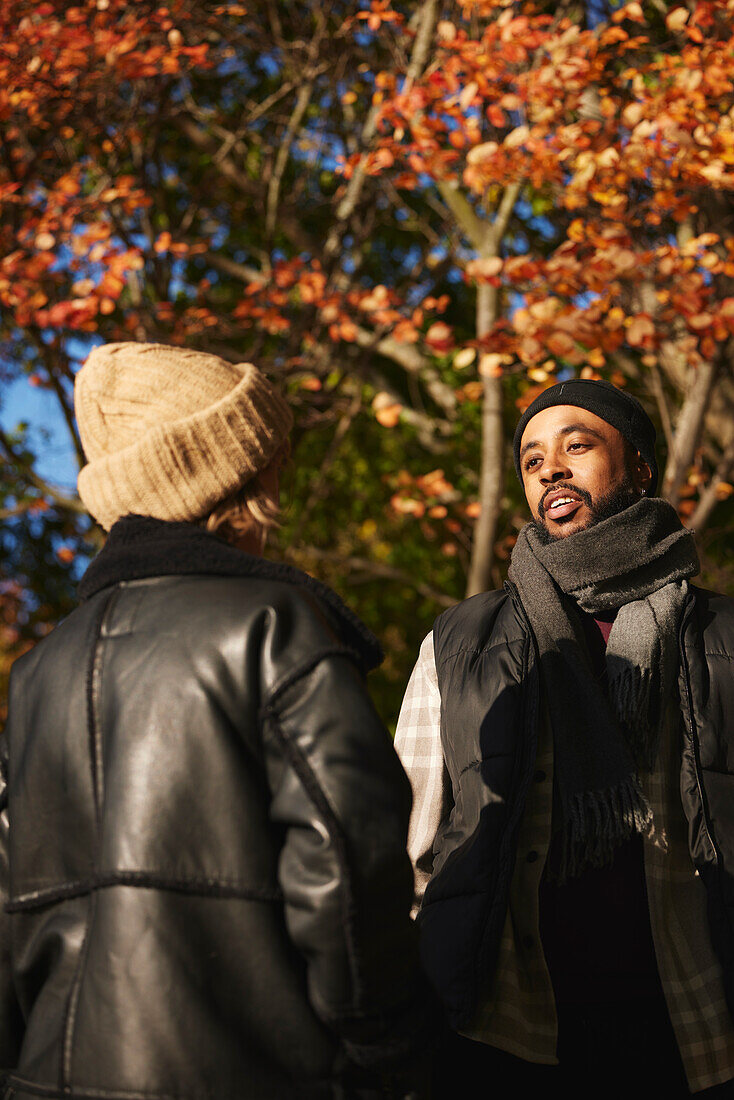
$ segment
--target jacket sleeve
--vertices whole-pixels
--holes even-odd
[[[278,869],[289,936],[306,959],[309,996],[315,1012],[342,1040],[351,1059],[363,1065],[388,1069],[413,1056],[428,1040],[432,1002],[420,978],[415,927],[409,917],[412,877],[406,842],[411,803],[410,788],[388,734],[374,710],[362,678],[348,652],[337,648],[308,660],[271,694],[262,711],[266,766],[272,794],[271,817],[285,831]]]

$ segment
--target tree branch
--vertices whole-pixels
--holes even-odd
[[[269,181],[266,204],[266,214],[265,233],[268,240],[272,239],[277,216],[280,188],[283,176],[290,154],[291,146],[310,102],[313,89],[313,83],[305,83],[299,90],[294,108],[278,151],[273,171]]]
[[[285,556],[298,561],[305,557],[309,557],[336,564],[352,572],[361,572],[368,578],[391,580],[406,585],[425,598],[429,599],[443,607],[453,606],[457,601],[446,594],[419,581],[414,577],[394,567],[357,557],[346,557],[336,551],[327,551],[308,546],[300,548],[287,547],[284,552]]]
[[[470,596],[487,589],[490,585],[504,489],[504,464],[503,384],[501,378],[483,376],[481,460],[479,497],[481,509],[473,535],[466,594]],[[521,181],[516,181],[506,186],[493,222],[482,227],[482,238],[478,250],[483,258],[497,256],[521,188]],[[497,320],[499,304],[498,288],[485,284],[477,287],[476,320],[477,337],[481,340],[488,335]]]
[[[360,326],[356,326],[356,344],[362,348],[375,351],[394,362],[409,374],[419,376],[433,400],[443,409],[448,417],[454,414],[456,406],[456,397],[453,389],[442,381],[437,371],[430,367],[427,359],[414,345],[400,342],[390,335],[381,336]],[[262,274],[253,268],[212,252],[207,252],[203,256],[212,266],[240,280],[246,284],[262,279]]]
[[[451,212],[457,224],[468,241],[477,252],[481,252],[486,245],[489,227],[478,215],[455,181],[439,180],[437,184],[437,189],[443,200]]]
[[[409,374],[419,376],[433,400],[443,409],[447,416],[453,416],[456,408],[456,396],[452,388],[441,380],[438,372],[428,366],[428,361],[414,344],[400,342],[390,335],[380,336],[357,325],[356,343],[363,348],[376,351],[398,365]]]
[[[509,221],[520,193],[523,181],[515,181],[505,187],[502,198],[499,204],[496,215],[492,223],[491,232],[493,252],[488,255],[497,255],[498,251],[508,227]]]
[[[351,176],[344,195],[336,209],[334,223],[329,232],[324,249],[324,256],[327,261],[335,256],[338,250],[348,221],[355,209],[360,197],[366,178],[366,168],[367,152],[377,131],[377,124],[380,112],[380,105],[373,105],[368,114],[361,134],[361,144],[364,151]],[[420,75],[427,61],[438,12],[438,0],[426,0],[419,14],[419,26],[406,76],[406,91]]]
[[[246,284],[254,282],[263,281],[263,273],[257,269],[237,262],[226,256],[211,251],[207,251],[201,255],[210,265],[224,273],[240,280]]]
[[[720,457],[710,483],[701,495],[695,510],[690,518],[689,526],[700,532],[705,527],[715,506],[719,499],[718,490],[721,484],[728,481],[734,469],[734,438]]]
[[[12,507],[0,509],[0,521],[2,521],[22,515],[31,509],[38,502],[34,500],[27,500],[19,503]]]
[[[664,476],[661,495],[673,505],[677,504],[680,487],[685,478],[687,469],[692,465],[697,447],[703,430],[705,417],[714,383],[719,369],[719,358],[700,365],[696,370],[676,423],[673,445],[669,453]]]
[[[348,407],[339,420],[320,467],[314,484],[310,491],[299,517],[297,526],[293,533],[292,541],[297,543],[313,509],[320,499],[325,496],[324,487],[327,473],[334,461],[344,438],[362,407],[362,400],[361,387],[357,386]]]
[[[660,371],[658,366],[655,364],[651,367],[652,389],[655,396],[669,454],[673,450],[674,442],[674,436],[669,405],[665,395]]]
[[[4,430],[0,429],[0,448],[4,453],[9,464],[18,472],[21,477],[36,488],[45,496],[50,498],[60,507],[78,514],[86,514],[86,510],[78,497],[70,497],[54,486],[47,482],[35,472],[24,458],[16,453]]]
[[[79,437],[74,417],[72,405],[68,400],[61,381],[56,372],[56,365],[53,358],[52,349],[45,344],[36,330],[31,328],[28,331],[33,342],[43,359],[47,375],[55,393],[70,435],[79,468],[85,464],[85,458]],[[71,377],[71,372],[69,368],[65,373]]]
[[[266,239],[271,240],[274,232],[278,210],[281,182],[290,154],[291,147],[310,102],[314,84],[311,75],[298,91],[294,108],[289,120],[278,151],[273,171],[269,181],[266,204],[266,222],[265,227]],[[308,70],[312,68],[317,56],[324,33],[326,23],[322,12],[318,9],[318,28],[312,39],[308,51]]]
[[[481,457],[479,497],[481,508],[473,536],[466,594],[470,596],[487,589],[490,585],[504,484],[504,439],[502,378],[483,376],[483,386]],[[496,321],[498,308],[498,288],[487,284],[477,287],[476,326],[479,339],[487,335]]]
[[[437,0],[426,0],[420,11],[416,13],[418,28],[415,39],[411,59],[406,74],[406,79],[403,92],[409,91],[415,81],[419,78],[427,64],[431,46],[434,28],[439,14],[439,8]]]
[[[223,156],[214,164],[214,157],[218,151],[216,142],[204,128],[198,125],[189,117],[183,114],[177,114],[174,119],[174,123],[189,140],[198,148],[212,156],[212,168],[220,174],[238,190],[252,199],[261,197],[261,187],[259,182],[252,179],[235,164],[230,156]],[[285,234],[300,251],[319,252],[315,243],[303,227],[299,219],[281,212],[279,224]]]

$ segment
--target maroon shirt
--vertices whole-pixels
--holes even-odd
[[[558,1005],[594,1004],[657,998],[662,994],[651,931],[643,859],[643,839],[637,835],[617,849],[611,863],[603,868],[590,868],[564,885],[543,878],[540,889],[540,932],[546,959]],[[603,680],[605,676],[605,648],[616,612],[597,619],[583,615],[585,633],[595,672]],[[548,864],[553,866],[557,857],[556,842],[552,841]]]

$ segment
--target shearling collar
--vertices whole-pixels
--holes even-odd
[[[163,521],[149,517],[129,515],[115,523],[103,548],[90,564],[78,586],[80,600],[86,600],[104,588],[120,582],[158,576],[208,574],[259,578],[281,582],[305,589],[317,599],[325,614],[346,644],[360,652],[367,670],[379,666],[384,656],[376,637],[330,588],[292,566],[247,554],[195,524]]]

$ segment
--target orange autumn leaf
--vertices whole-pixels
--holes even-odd
[[[644,314],[641,314],[633,318],[626,332],[628,342],[635,347],[642,345],[650,341],[655,336],[655,327],[653,322],[650,317]]]

